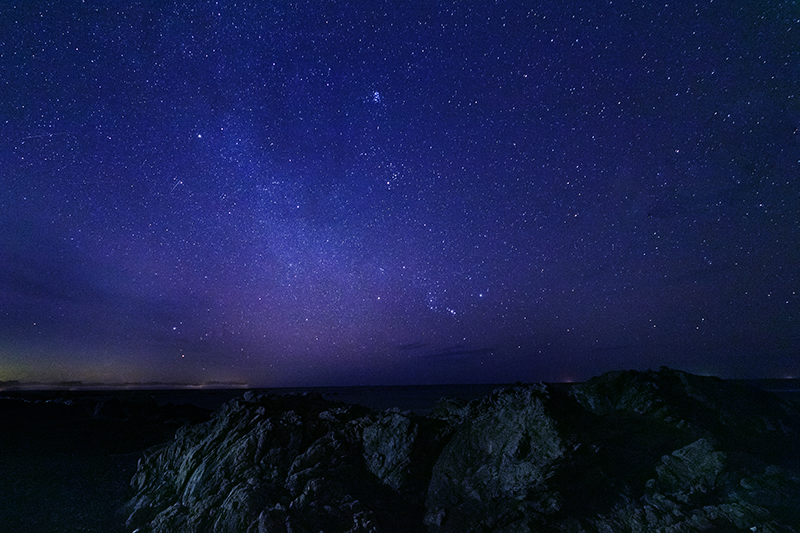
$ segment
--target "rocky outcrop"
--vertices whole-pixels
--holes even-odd
[[[130,528],[156,532],[199,531],[208,532],[261,531],[421,531],[423,509],[421,496],[430,467],[422,451],[437,447],[437,423],[398,412],[373,413],[365,408],[323,401],[319,396],[249,395],[226,404],[209,422],[181,430],[171,442],[153,451],[142,461],[132,484],[137,494],[128,505]]]
[[[464,418],[435,463],[427,494],[425,523],[430,531],[500,531],[506,521],[515,522],[518,517],[552,514],[558,507],[557,499],[549,488],[548,480],[554,473],[565,454],[565,438],[551,415],[550,396],[545,386],[503,388],[475,406]]]
[[[736,383],[712,377],[697,376],[664,368],[657,372],[614,372],[593,379],[574,390],[574,396],[582,406],[599,415],[627,415],[656,422],[697,437],[715,438],[739,451],[761,455],[772,454],[771,460],[782,461],[796,459],[793,443],[800,442],[800,418],[797,407],[781,400],[775,395]],[[770,443],[768,449],[763,448],[766,441]],[[782,456],[787,451],[789,456]]]
[[[374,412],[362,407],[329,402],[315,396],[257,396],[250,394],[226,404],[207,422],[179,430],[173,440],[147,453],[131,483],[135,494],[127,506],[129,532],[403,532],[652,531],[799,531],[800,472],[796,447],[800,433],[800,416],[794,406],[772,395],[729,382],[663,369],[656,372],[609,373],[572,388],[542,384],[505,387],[474,403],[444,399],[424,417],[397,410]]]

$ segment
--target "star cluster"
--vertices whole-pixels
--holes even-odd
[[[256,385],[386,384],[581,379],[608,369],[668,366],[732,377],[786,376],[800,371],[800,14],[794,2],[604,3],[456,2],[245,2],[202,0],[162,2],[11,2],[0,18],[0,379],[169,380],[240,380]]]

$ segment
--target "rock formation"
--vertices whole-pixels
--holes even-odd
[[[329,402],[317,396],[257,396],[250,393],[223,406],[209,421],[179,430],[174,439],[148,452],[131,483],[135,495],[126,506],[128,531],[149,532],[428,532],[432,533],[557,531],[584,532],[655,531],[800,531],[800,463],[795,444],[800,441],[800,415],[793,404],[768,393],[721,380],[662,369],[658,371],[610,373],[571,388],[547,384],[507,386],[476,402],[443,400],[425,417],[397,410],[374,412],[362,407]]]

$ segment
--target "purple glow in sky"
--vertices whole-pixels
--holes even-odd
[[[237,380],[260,386],[493,382],[582,379],[610,369],[666,366],[727,377],[781,377],[800,373],[800,15],[794,2],[635,3],[631,2],[355,2],[10,2],[0,14],[0,380],[179,381]]]

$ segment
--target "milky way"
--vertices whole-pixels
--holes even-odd
[[[522,381],[582,379],[608,369],[672,367],[727,377],[788,376],[800,372],[800,11],[794,2],[633,3],[629,2],[355,2],[11,2],[0,15],[0,380],[182,381],[234,380],[269,386]]]

